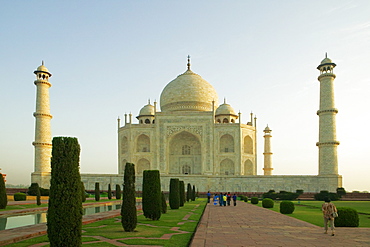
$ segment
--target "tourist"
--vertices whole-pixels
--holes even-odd
[[[230,206],[231,199],[231,195],[229,191],[227,194],[227,205]]]
[[[217,205],[219,196],[217,195],[219,194],[215,193],[213,199],[214,206],[215,205]]]
[[[219,198],[219,205],[222,206],[223,206],[223,195],[224,194],[220,193]]]
[[[333,237],[335,233],[334,231],[335,227],[334,226],[334,218],[337,217],[337,209],[333,203],[331,203],[331,201],[328,197],[326,198],[325,199],[325,203],[322,204],[322,209],[324,220],[324,224],[325,232],[323,233],[327,234],[328,228],[328,223],[330,220],[330,225],[332,233],[332,235]]]
[[[233,194],[232,200],[233,199],[234,206],[236,206],[237,197],[236,194]]]
[[[209,204],[210,202],[211,194],[209,190],[207,194],[208,202]]]
[[[226,192],[223,196],[223,206],[226,206],[226,203],[227,199]]]

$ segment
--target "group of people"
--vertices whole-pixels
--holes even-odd
[[[231,200],[233,200],[233,205],[236,206],[237,196],[236,194],[231,195],[229,191],[228,193],[224,193],[214,194],[213,198],[213,202],[215,206],[216,205],[219,203],[220,206],[226,206],[226,205],[230,206],[231,204]],[[208,203],[210,203],[211,198],[211,194],[208,190],[207,196],[208,200]]]

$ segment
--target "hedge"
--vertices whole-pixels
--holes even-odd
[[[282,201],[280,204],[280,213],[285,214],[292,214],[294,212],[295,208],[294,203],[290,201]]]
[[[335,219],[335,226],[338,227],[358,227],[359,225],[359,219],[358,212],[354,209],[346,207],[338,207],[337,209],[338,213],[338,217],[336,218]]]
[[[273,208],[274,206],[274,202],[273,200],[269,198],[266,198],[262,200],[262,206],[265,208]]]
[[[13,195],[14,201],[25,201],[27,196],[25,193],[17,192],[19,193],[16,193]]]

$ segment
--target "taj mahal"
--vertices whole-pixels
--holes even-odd
[[[338,112],[334,104],[334,80],[336,76],[333,71],[336,65],[326,55],[317,68],[319,72],[318,80],[320,85],[320,106],[317,112],[319,119],[318,162],[318,175],[273,175],[272,152],[271,148],[272,132],[268,125],[263,131],[264,147],[263,175],[258,175],[256,144],[257,140],[256,117],[251,113],[247,121],[242,121],[240,112],[236,113],[230,104],[225,101],[219,105],[218,95],[213,86],[199,75],[192,71],[189,56],[186,71],[167,84],[162,91],[159,104],[150,101],[139,110],[134,122],[132,114],[125,114],[123,123],[117,119],[118,145],[118,174],[80,174],[86,189],[94,189],[95,183],[99,181],[101,188],[107,188],[109,184],[122,184],[124,169],[126,162],[134,163],[136,172],[136,186],[138,191],[142,191],[142,175],[144,170],[160,170],[162,190],[168,191],[170,178],[178,178],[197,187],[200,192],[210,191],[253,192],[266,192],[272,189],[290,191],[301,189],[307,192],[318,192],[322,190],[335,191],[337,187],[342,187],[342,177],[338,173],[337,148],[339,144],[336,138],[336,116]],[[31,181],[39,183],[42,188],[50,187],[50,163],[52,144],[49,93],[51,74],[43,64],[34,71],[36,78],[33,84],[37,86],[35,120],[35,158],[34,171],[31,175]]]

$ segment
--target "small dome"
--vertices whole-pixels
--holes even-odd
[[[147,105],[145,105],[140,111],[139,116],[154,116],[155,114],[155,110],[153,105],[149,104]]]
[[[221,104],[217,109],[215,113],[216,116],[221,115],[231,115],[238,116],[235,113],[234,109],[228,104],[224,103],[225,104]]]
[[[212,111],[212,102],[214,101],[216,106],[218,103],[218,96],[216,91],[212,85],[205,80],[199,75],[195,73],[188,69],[186,72],[180,75],[175,79],[168,83],[163,90],[160,97],[160,103],[161,111]]]
[[[48,69],[44,66],[44,62],[41,63],[43,64],[39,66],[34,72],[36,74],[37,72],[41,72],[46,73],[50,76],[51,76],[51,74]]]
[[[326,58],[322,60],[320,64],[322,65],[323,64],[333,63],[331,59],[326,57]]]
[[[265,129],[265,131],[270,131],[270,128],[267,126]]]

